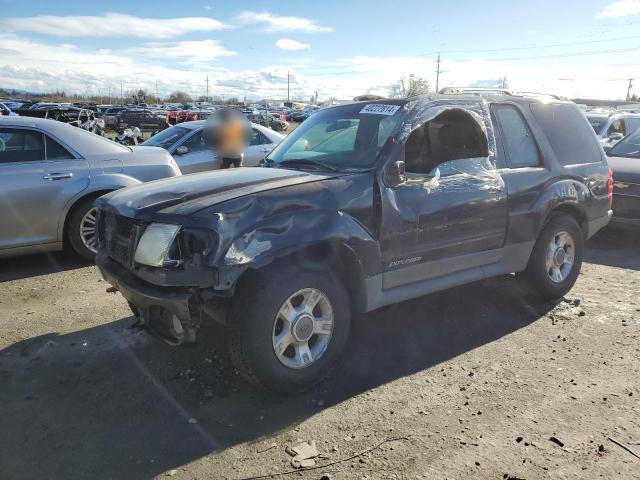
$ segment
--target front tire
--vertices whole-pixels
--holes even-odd
[[[323,267],[307,268],[287,266],[275,266],[259,272],[250,280],[241,285],[233,305],[229,343],[231,358],[238,372],[253,385],[280,393],[293,394],[309,389],[324,379],[335,364],[343,350],[349,334],[351,313],[346,290],[341,280],[331,271]]]
[[[582,232],[576,221],[570,216],[562,214],[551,218],[540,233],[535,245],[523,276],[531,288],[542,297],[546,299],[555,299],[560,298],[570,291],[577,279],[581,269],[583,254],[583,237]]]
[[[67,234],[68,240],[75,252],[87,260],[94,261],[96,252],[96,236],[97,232],[96,217],[96,210],[93,204],[96,197],[91,197],[81,201],[74,209],[69,220]]]

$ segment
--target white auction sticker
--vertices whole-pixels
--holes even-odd
[[[389,115],[393,115],[402,107],[399,105],[377,104],[366,104],[359,114],[368,114]]]

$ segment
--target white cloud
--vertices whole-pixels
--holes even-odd
[[[6,18],[0,22],[5,28],[15,31],[25,31],[64,37],[130,37],[153,38],[171,38],[192,32],[221,30],[227,27],[221,22],[209,17],[189,17],[164,19],[135,17],[130,15],[113,13],[107,13],[101,16],[51,16],[21,17]]]
[[[285,50],[307,50],[311,48],[310,44],[303,43],[292,39],[285,38],[281,38],[275,42],[276,47]]]
[[[311,19],[291,16],[280,16],[274,15],[268,12],[259,12],[245,11],[238,16],[238,20],[242,23],[247,24],[265,24],[264,30],[268,32],[278,32],[293,31],[310,33],[325,32],[332,31],[332,28],[318,25],[316,21]]]
[[[155,60],[175,60],[187,63],[194,64],[209,62],[221,57],[238,55],[237,53],[226,49],[216,40],[203,40],[199,41],[159,42],[145,43],[138,46],[127,49],[120,53],[127,54],[137,57],[142,57]]]
[[[261,98],[287,98],[287,70],[291,71],[291,98],[307,100],[317,89],[321,100],[331,96],[347,99],[366,92],[388,96],[400,77],[413,73],[426,76],[434,88],[436,69],[435,60],[423,57],[349,57],[326,63],[310,62],[269,66],[244,70],[233,70],[211,63],[228,51],[215,42],[146,43],[125,49],[88,49],[64,44],[53,45],[26,39],[12,34],[0,33],[0,87],[40,92],[63,90],[69,93],[87,93],[115,96],[119,94],[122,81],[124,93],[141,88],[154,93],[157,80],[159,96],[166,97],[171,91],[182,90],[195,97],[205,94],[205,76],[209,76],[209,95]],[[442,60],[440,86],[497,85],[498,79],[506,73],[511,87],[516,90],[550,92],[572,97],[620,98],[626,95],[627,81],[611,82],[612,78],[631,78],[635,67],[611,66],[594,70],[591,63],[571,64],[565,58],[554,62],[521,64],[478,60],[466,61]]]
[[[537,30],[529,30],[525,32],[525,35],[533,35],[537,34]]]
[[[620,0],[607,5],[599,12],[595,16],[596,19],[613,18],[623,17],[627,16],[640,14],[640,0]]]

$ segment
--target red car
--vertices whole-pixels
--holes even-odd
[[[198,120],[199,118],[197,112],[194,112],[181,110],[179,111],[173,111],[167,112],[167,123],[171,125],[175,125],[183,122],[190,121]]]

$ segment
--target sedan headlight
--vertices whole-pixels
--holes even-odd
[[[135,262],[146,265],[156,267],[162,267],[174,240],[180,229],[178,225],[151,223],[145,230],[137,246],[134,257]]]

